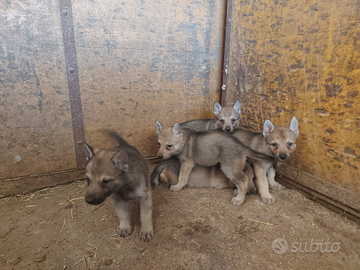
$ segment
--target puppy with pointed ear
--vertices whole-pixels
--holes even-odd
[[[184,144],[183,139],[183,134],[185,131],[183,130],[178,122],[175,123],[173,127],[166,127],[163,129],[159,121],[156,121],[156,130],[158,134],[158,142],[159,148],[157,156],[160,158],[162,158],[166,159],[173,155],[176,155]]]
[[[296,135],[297,138],[299,134],[298,125],[298,121],[296,117],[294,116],[291,121],[289,129]]]
[[[124,237],[132,233],[132,227],[130,221],[130,216],[127,209],[126,201],[133,199],[139,199],[141,209],[140,213],[141,217],[141,223],[140,238],[144,241],[148,241],[152,238],[154,234],[152,216],[152,201],[150,179],[147,161],[141,155],[137,149],[129,144],[116,133],[111,133],[112,137],[116,139],[119,143],[118,147],[111,151],[103,149],[94,149],[84,142],[84,148],[88,163],[86,167],[86,174],[88,185],[85,199],[87,203],[95,205],[102,203],[108,197],[113,198],[115,205],[115,209],[118,215],[120,223],[118,231],[120,237]]]
[[[290,158],[291,154],[295,151],[296,147],[296,141],[298,137],[299,133],[298,128],[298,122],[295,116],[294,116],[291,121],[289,128],[284,127],[280,126],[275,127],[270,120],[265,120],[263,128],[263,135],[272,153],[278,161],[284,161]]]

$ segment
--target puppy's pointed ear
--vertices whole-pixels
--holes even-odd
[[[240,102],[238,101],[236,101],[236,102],[233,107],[233,109],[237,112],[235,113],[240,114],[241,112],[240,108],[241,106]]]
[[[263,135],[266,136],[270,134],[275,128],[271,121],[270,120],[266,120],[264,123],[263,130]]]
[[[129,157],[127,152],[125,151],[127,150],[120,150],[115,154],[111,160],[112,163],[122,171],[127,171],[129,164]]]
[[[89,161],[91,160],[94,154],[94,152],[93,148],[86,143],[84,141],[83,148],[84,149],[86,156],[86,160]]]
[[[217,102],[215,102],[214,105],[214,114],[217,115],[220,111],[222,109],[221,105]]]
[[[156,121],[156,129],[158,135],[162,129],[162,127],[159,121]]]
[[[294,116],[291,121],[289,129],[297,136],[299,135],[298,125],[298,121],[296,117]]]
[[[178,136],[181,135],[182,131],[182,129],[178,122],[176,122],[173,127],[173,128],[172,132],[173,130],[174,135]]]

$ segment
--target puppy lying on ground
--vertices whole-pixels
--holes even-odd
[[[226,177],[220,168],[220,164],[209,167],[195,165],[189,176],[187,187],[192,188],[209,188],[222,189],[231,188],[237,190],[235,184]],[[151,175],[151,182],[153,189],[157,186],[162,185],[168,187],[177,184],[180,171],[180,159],[171,158],[173,159],[163,160],[156,166]],[[253,182],[254,173],[252,168],[250,164],[246,163],[244,172],[248,178],[248,187],[247,194],[256,194],[256,188]]]
[[[148,165],[144,157],[139,153],[137,149],[131,146],[116,133],[110,133],[120,144],[112,152],[104,149],[94,149],[85,142],[84,147],[88,163],[86,167],[86,174],[88,185],[87,191],[85,197],[87,203],[95,205],[102,203],[108,196],[114,200],[116,212],[119,218],[120,224],[118,232],[122,238],[132,233],[132,227],[130,221],[130,216],[127,209],[126,201],[136,198],[140,200],[140,215],[141,223],[140,238],[147,243],[152,238],[154,234],[152,216],[152,198],[149,174]]]

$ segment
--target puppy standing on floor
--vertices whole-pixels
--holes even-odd
[[[265,121],[263,128],[263,133],[258,133],[247,131],[242,129],[238,129],[231,134],[250,148],[258,152],[274,157],[279,162],[284,162],[290,159],[291,154],[296,150],[296,142],[299,133],[298,128],[298,122],[295,116],[294,116],[291,121],[289,128],[281,126],[276,127],[268,120]],[[281,185],[275,181],[275,170],[272,165],[272,163],[265,160],[255,160],[253,162],[256,181],[262,201],[267,204],[275,204],[275,198],[269,192],[269,187],[274,190],[281,190]]]
[[[220,130],[226,133],[231,133],[238,127],[240,118],[240,102],[236,101],[233,107],[226,107],[222,108],[218,102],[214,102],[214,109],[215,119],[201,119],[188,121],[180,124],[181,127],[201,132]],[[219,189],[230,188],[234,188],[235,186],[222,172],[219,165],[208,167],[197,165],[195,165],[189,176],[188,187],[203,188],[210,187]],[[180,170],[180,162],[177,158],[170,160],[165,160],[158,164],[154,170],[151,177],[151,182],[154,187],[160,184],[167,186],[170,185],[174,185],[178,182],[178,178]],[[254,173],[249,163],[246,163],[244,172],[248,177],[248,193],[253,194],[257,191],[253,181]],[[159,134],[159,126],[157,123],[156,128]]]
[[[166,127],[162,129],[161,124],[157,121],[156,123],[158,135],[158,140],[159,146],[158,157],[166,159],[173,155],[178,155],[181,163],[178,183],[169,187],[173,191],[179,191],[187,184],[188,178],[191,171],[195,165],[209,166],[213,166],[220,162],[221,171],[236,185],[238,192],[237,196],[232,199],[232,204],[239,205],[244,202],[248,181],[247,176],[244,172],[245,164],[247,158],[254,159],[264,159],[274,163],[274,167],[277,164],[273,158],[257,152],[248,148],[235,138],[223,132],[215,131],[206,133],[198,132],[187,129],[182,129],[178,123],[171,127]]]
[[[119,142],[119,146],[113,150],[109,151],[102,149],[94,149],[85,143],[84,146],[88,163],[86,167],[86,175],[88,183],[88,187],[85,197],[87,203],[95,205],[102,203],[107,197],[111,197],[114,201],[115,205],[115,209],[120,221],[118,232],[122,238],[132,233],[132,227],[130,221],[130,216],[127,209],[126,202],[131,199],[136,198],[140,200],[140,217],[141,223],[140,238],[147,243],[154,236],[152,216],[152,201],[149,172],[148,165],[144,157],[140,154],[136,148],[131,146],[116,133],[110,133]]]

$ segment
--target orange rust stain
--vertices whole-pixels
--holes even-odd
[[[354,193],[360,194],[360,113],[360,13],[355,1],[334,1],[330,4],[326,1],[250,1],[246,3],[235,0],[232,53],[229,99],[242,101],[242,114],[244,126],[261,132],[263,123],[267,118],[280,125],[288,125],[292,116],[299,118],[300,133],[297,151],[291,164],[292,167],[313,175],[331,184]]]

